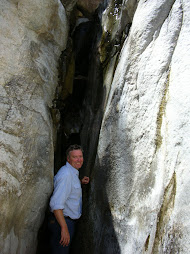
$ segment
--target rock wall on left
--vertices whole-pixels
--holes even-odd
[[[46,208],[48,199],[52,190],[54,149],[53,142],[53,126],[50,111],[51,106],[58,80],[58,60],[62,52],[66,47],[68,32],[68,24],[64,8],[59,0],[1,0],[0,5],[0,120],[0,202],[1,206],[0,219],[1,230],[0,233],[0,246],[1,254],[32,254],[36,252],[37,238],[38,230],[43,219],[43,215]]]

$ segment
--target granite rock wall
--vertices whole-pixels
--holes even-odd
[[[190,142],[189,138],[190,126],[189,100],[190,96],[189,84],[190,74],[190,45],[189,41],[190,31],[190,4],[188,0],[136,1],[105,1],[100,10],[102,29],[102,36],[99,42],[99,51],[104,73],[103,81],[104,95],[103,119],[100,132],[94,168],[88,169],[91,173],[91,185],[89,190],[84,221],[88,221],[85,238],[91,243],[86,248],[84,253],[124,254],[151,253],[188,253],[190,246],[190,226],[188,216],[190,212],[189,185]]]
[[[53,134],[53,126],[50,111],[58,80],[58,60],[67,43],[68,26],[64,6],[57,0],[50,0],[46,1],[42,0],[17,0],[7,1],[1,0],[0,5],[0,93],[0,176],[0,201],[1,205],[0,218],[0,254],[27,254],[36,253],[37,235],[38,231],[43,219],[49,196],[52,190],[54,151],[53,143],[54,139]]]

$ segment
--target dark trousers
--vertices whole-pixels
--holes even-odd
[[[64,247],[59,243],[61,238],[61,228],[54,215],[55,214],[51,214],[49,220],[48,225],[50,233],[50,239],[51,253],[54,254],[69,254],[70,245],[74,234],[77,221],[78,220],[73,220],[68,217],[65,217],[70,236],[70,243],[69,245]]]

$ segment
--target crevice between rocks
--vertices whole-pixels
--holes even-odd
[[[155,236],[155,239],[152,251],[152,253],[159,253],[160,247],[160,246],[164,247],[164,239],[165,235],[170,232],[171,235],[170,228],[170,217],[173,211],[175,202],[176,192],[177,185],[176,178],[176,174],[174,170],[174,172],[170,180],[170,181],[166,187],[164,193],[162,205],[159,212],[157,220],[157,228]],[[175,230],[173,230],[173,238],[175,239],[175,234],[177,233],[174,233]],[[173,249],[171,247],[171,245],[169,249]],[[175,240],[174,243],[173,243],[175,246]],[[177,253],[179,252],[174,252]]]
[[[76,11],[75,7],[75,17],[71,17],[76,20],[71,20],[71,29],[66,49],[61,55],[59,63],[59,80],[54,99],[50,111],[53,122],[53,129],[55,156],[54,173],[56,174],[60,167],[65,164],[66,159],[65,154],[67,147],[71,144],[79,144],[83,146],[85,163],[83,167],[80,171],[80,176],[85,175],[90,175],[90,170],[95,159],[94,155],[96,151],[97,144],[102,117],[102,112],[101,108],[103,97],[102,85],[103,81],[102,74],[102,68],[99,57],[97,42],[101,36],[101,32],[99,19],[97,13],[94,13],[87,17],[84,16],[81,11]],[[47,203],[47,208],[45,218],[38,235],[38,243],[37,254],[46,254],[50,253],[49,245],[48,222],[49,207]],[[77,238],[74,243],[78,250],[74,247],[71,253],[79,253],[80,246],[78,247]],[[79,25],[74,26],[75,23]]]

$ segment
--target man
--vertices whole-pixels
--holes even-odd
[[[80,145],[72,145],[66,150],[67,160],[66,165],[60,168],[60,169],[54,178],[54,191],[50,201],[50,207],[53,217],[50,221],[50,228],[52,235],[51,241],[52,253],[55,254],[65,254],[69,253],[70,242],[71,242],[74,233],[76,222],[80,218],[82,210],[82,193],[81,184],[89,184],[89,177],[84,176],[80,183],[79,176],[79,170],[83,164],[83,151]]]

